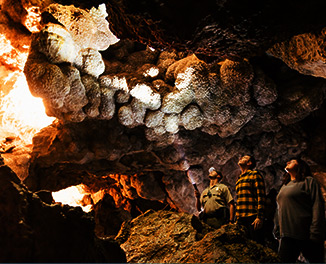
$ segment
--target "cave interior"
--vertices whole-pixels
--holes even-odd
[[[240,173],[237,163],[240,156],[251,153],[257,160],[257,168],[264,177],[267,192],[281,187],[286,161],[299,156],[309,164],[324,193],[326,192],[326,80],[326,22],[323,12],[326,7],[325,1],[252,1],[226,0],[220,1],[122,0],[118,1],[2,0],[0,4],[0,78],[1,164],[0,223],[2,227],[0,247],[4,252],[0,257],[0,262],[145,262],[154,260],[131,257],[126,245],[122,250],[116,241],[121,240],[122,226],[151,210],[173,212],[197,216],[193,184],[203,191],[209,185],[208,170],[212,165],[224,174],[223,181],[235,196],[235,183]],[[187,261],[181,258],[166,261]],[[153,259],[161,263],[164,258]]]

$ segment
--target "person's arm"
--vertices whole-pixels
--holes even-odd
[[[201,208],[200,195],[199,191],[195,190],[196,203],[196,207],[199,212],[201,211]]]
[[[229,202],[230,217],[229,221],[232,223],[234,222],[235,209],[234,200],[230,201],[232,202]]]
[[[232,222],[234,221],[235,209],[234,200],[228,187],[225,186],[224,197],[224,198],[226,202],[229,207],[229,221]]]
[[[324,201],[321,190],[319,186],[317,181],[313,178],[312,177],[310,182],[309,180],[309,185],[308,187],[310,191],[310,195],[312,203],[312,219],[310,229],[310,239],[314,241],[322,241],[326,238],[324,237],[325,229],[325,208]],[[308,180],[306,180],[307,184]]]
[[[278,241],[280,238],[280,228],[279,224],[278,211],[278,206],[275,212],[274,218],[274,222],[273,235]]]
[[[254,183],[257,195],[257,204],[258,202],[257,209],[257,217],[252,224],[253,226],[254,224],[254,229],[256,230],[261,228],[263,224],[264,215],[265,205],[265,186],[263,177],[258,173],[256,173],[255,176],[255,181]]]

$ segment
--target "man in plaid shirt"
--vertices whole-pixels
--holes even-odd
[[[239,159],[238,164],[241,170],[241,174],[238,179],[236,183],[236,190],[237,200],[236,209],[237,223],[246,227],[248,234],[249,238],[259,243],[264,244],[264,237],[262,228],[263,224],[265,204],[265,186],[263,177],[258,172],[253,170],[255,168],[256,164],[255,158],[249,155],[245,155]]]

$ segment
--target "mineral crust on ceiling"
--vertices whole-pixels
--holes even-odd
[[[240,154],[251,153],[258,157],[257,168],[264,173],[267,190],[281,186],[284,162],[300,153],[314,168],[315,175],[323,182],[325,173],[325,70],[324,19],[325,1],[298,1],[292,4],[285,1],[186,1],[113,1],[101,5],[99,1],[77,1],[43,2],[41,8],[43,20],[39,32],[33,33],[29,56],[24,70],[31,92],[43,99],[49,115],[57,117],[58,121],[40,132],[34,139],[28,176],[25,182],[32,191],[47,190],[53,191],[82,183],[95,192],[104,187],[105,199],[95,206],[98,228],[102,235],[114,235],[122,222],[150,208],[161,209],[165,207],[184,212],[195,213],[195,199],[190,180],[196,182],[201,191],[208,185],[207,168],[215,166],[223,171],[225,183],[234,191],[235,181],[239,174],[237,159]],[[21,23],[26,14],[23,7],[13,9],[10,1],[3,1],[2,10],[12,24],[5,37],[15,39],[15,23]],[[23,27],[18,29],[25,43],[29,43],[30,32]]]

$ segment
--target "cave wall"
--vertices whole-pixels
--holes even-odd
[[[48,204],[43,202],[36,194],[29,191],[25,185],[21,184],[20,180],[11,169],[3,164],[3,160],[1,160],[0,169],[0,179],[1,199],[0,203],[1,215],[1,227],[0,231],[1,239],[0,244],[1,248],[0,261],[4,263],[9,262],[30,262],[34,263],[43,262],[47,263],[54,262],[112,262],[119,263],[126,262],[126,257],[124,252],[120,247],[118,243],[111,238],[98,238],[95,234],[94,230],[95,224],[94,218],[90,215],[86,215],[81,209],[68,206],[63,206],[59,204]]]
[[[44,129],[34,137],[28,176],[24,182],[31,191],[45,190],[56,191],[72,185],[83,183],[93,190],[106,189],[109,207],[115,212],[119,223],[151,208],[160,209],[166,207],[195,214],[195,200],[190,180],[195,180],[201,190],[208,185],[207,171],[212,165],[222,170],[225,182],[234,194],[234,185],[239,173],[237,161],[240,155],[251,153],[258,158],[257,168],[264,174],[267,190],[280,187],[285,162],[299,153],[311,166],[320,183],[325,187],[325,139],[323,127],[325,119],[324,28],[326,23],[320,13],[326,3],[319,1],[309,4],[301,2],[291,7],[277,1],[258,2],[212,1],[204,5],[193,1],[178,4],[167,1],[146,2],[112,1],[99,6],[99,2],[80,1],[35,3],[27,2],[12,11],[11,1],[3,1],[1,7],[11,25],[21,24],[26,3],[39,6],[42,17],[39,30],[32,34],[23,26],[18,29],[31,45],[24,71],[31,93],[42,98],[48,114],[58,119],[55,123]],[[100,232],[112,234],[118,230],[106,230],[103,223]],[[299,17],[304,9],[306,21]],[[7,33],[8,39],[15,39],[15,35]],[[98,209],[98,214],[103,215],[103,209]]]

